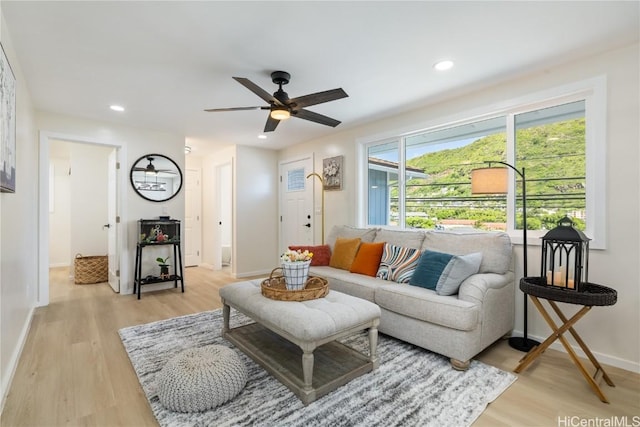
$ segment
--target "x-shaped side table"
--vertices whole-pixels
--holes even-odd
[[[587,283],[585,288],[596,292],[586,293],[564,290],[536,284],[539,278],[522,278],[520,288],[529,296],[540,313],[552,330],[552,334],[539,345],[533,348],[522,358],[514,371],[518,373],[524,370],[557,339],[561,342],[572,360],[602,402],[610,403],[597,383],[602,377],[609,386],[615,387],[613,382],[579,335],[573,327],[594,305],[614,305],[618,296],[614,290],[598,285]],[[597,370],[593,376],[589,374],[564,335],[568,330]],[[564,315],[556,303],[558,301],[574,304],[583,304],[582,308],[569,319]],[[545,299],[562,322],[559,327],[542,304],[540,299]]]

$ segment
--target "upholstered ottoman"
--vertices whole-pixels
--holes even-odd
[[[163,406],[173,411],[180,412],[202,412],[221,405],[236,396],[245,387],[247,380],[247,370],[239,355],[232,349],[217,345],[210,345],[204,347],[185,350],[169,360],[157,376],[158,397]]]
[[[301,302],[271,300],[261,294],[261,280],[251,280],[227,285],[219,290],[223,305],[223,336],[262,366],[297,395],[305,405],[328,393],[358,376],[376,369],[379,363],[377,356],[377,343],[380,308],[372,302],[331,290],[325,297]],[[343,344],[339,340],[368,330],[369,352],[368,356]],[[230,328],[230,311],[231,307],[254,320],[254,323],[234,328]]]

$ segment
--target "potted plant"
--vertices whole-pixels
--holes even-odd
[[[160,268],[160,278],[162,279],[166,279],[170,278],[169,269],[170,264],[167,264],[167,260],[170,258],[169,256],[165,258],[160,257],[156,258],[156,262],[157,261]]]

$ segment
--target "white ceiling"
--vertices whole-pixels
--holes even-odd
[[[245,144],[277,149],[483,87],[571,60],[635,42],[639,37],[639,1],[500,2],[417,1],[291,2],[275,1],[127,2],[31,2],[2,0],[1,9],[36,109],[145,128],[184,134],[195,155],[224,144]],[[263,141],[258,139],[267,117],[267,110],[207,113],[202,109],[267,105],[261,99],[231,78],[246,77],[272,94],[277,88],[269,78],[273,70],[285,70],[293,75],[290,84],[284,87],[291,97],[342,87],[350,97],[308,108],[344,122],[335,129],[299,119],[285,121]],[[446,73],[433,70],[433,63],[446,58],[455,60],[455,67]],[[110,104],[122,104],[127,110],[119,114],[108,109]]]

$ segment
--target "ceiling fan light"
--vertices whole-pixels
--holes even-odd
[[[290,112],[286,109],[275,109],[270,111],[270,117],[276,120],[285,120],[289,118],[290,116]]]

